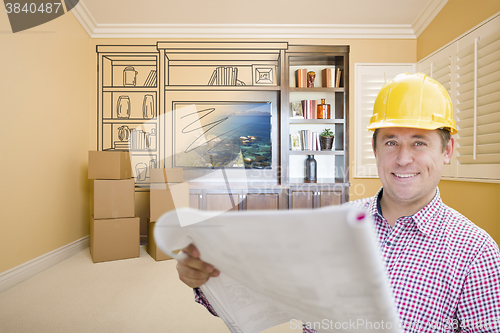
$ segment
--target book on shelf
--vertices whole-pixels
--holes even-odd
[[[307,143],[306,150],[314,150],[313,147],[314,141],[313,137],[314,138],[313,132],[311,130],[307,130]]]
[[[221,66],[216,68],[213,72],[208,82],[208,85],[228,86],[233,86],[238,85],[238,79],[237,81],[238,71],[238,67],[225,67]]]
[[[233,76],[231,81],[231,85],[237,85],[238,68],[237,67],[233,67],[232,72],[233,72]]]
[[[341,72],[340,68],[336,68],[335,85],[335,87],[340,87],[341,77]]]
[[[145,131],[135,128],[131,133],[129,138],[130,144],[130,150],[145,150],[146,148],[147,134]]]
[[[336,83],[335,76],[335,68],[326,68],[322,70],[322,87],[335,87],[335,81]]]
[[[129,142],[127,141],[115,141],[114,144],[114,149],[123,149],[128,150],[129,148]]]
[[[296,72],[296,87],[307,87],[307,69],[297,69]]]
[[[302,106],[302,110],[304,118],[305,119],[317,119],[317,101],[315,100],[302,100],[301,102]]]
[[[144,86],[148,87],[152,87],[156,86],[156,70],[151,70],[148,76],[145,81]]]
[[[322,87],[340,87],[341,77],[342,71],[338,67],[336,68],[326,68],[322,70]]]
[[[319,136],[318,132],[312,132],[312,150],[318,151],[319,150],[320,150],[319,140]]]
[[[217,71],[218,70],[214,70],[212,73],[212,75],[208,83],[208,85],[214,85],[216,83]]]
[[[303,151],[317,151],[321,150],[320,148],[319,133],[315,131],[307,130],[301,130],[295,134],[290,134],[290,144],[291,150],[296,151],[296,150]]]

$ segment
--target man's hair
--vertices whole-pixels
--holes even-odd
[[[442,151],[444,152],[449,141],[450,141],[451,137],[450,131],[448,129],[444,128],[440,128],[439,127],[438,132],[441,138],[442,144]],[[373,134],[373,140],[374,150],[376,151],[377,136],[379,129],[375,129],[374,133]]]

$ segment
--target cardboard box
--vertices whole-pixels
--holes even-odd
[[[183,182],[183,168],[162,168],[158,169],[150,169],[150,183],[179,183]]]
[[[168,260],[173,258],[171,257],[160,250],[157,246],[154,237],[154,227],[156,222],[152,222],[149,218],[148,220],[147,227],[147,244],[146,248],[151,257],[157,261]]]
[[[135,184],[134,179],[128,179],[124,180],[94,180],[94,191],[93,196],[94,200],[93,205],[93,214],[95,219],[122,218],[135,217]]]
[[[132,170],[129,152],[119,151],[89,151],[88,158],[88,179],[127,179],[132,178]]]
[[[138,217],[131,218],[111,219],[95,219],[92,216],[90,224],[90,252],[94,263],[106,261],[133,258],[139,257],[140,253],[140,237],[139,233],[140,221]]]
[[[150,183],[150,218],[152,222],[157,221],[160,216],[171,210],[183,207],[189,207],[189,185],[186,181],[181,183]]]

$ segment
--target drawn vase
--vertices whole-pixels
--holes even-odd
[[[117,118],[120,119],[128,119],[130,118],[131,110],[131,105],[130,100],[128,96],[121,96],[118,98],[117,105]]]
[[[143,118],[146,119],[151,119],[155,117],[154,101],[153,96],[154,95],[145,95],[143,101]]]
[[[128,141],[131,131],[129,127],[126,125],[124,125],[118,128],[118,136],[120,140],[120,141],[125,142],[123,141]]]

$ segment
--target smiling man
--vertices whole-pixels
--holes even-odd
[[[457,132],[453,118],[451,101],[448,92],[436,81],[423,74],[401,74],[382,88],[375,102],[373,115],[368,128],[374,131],[372,144],[377,163],[378,171],[383,186],[374,197],[355,201],[346,204],[365,208],[373,216],[381,253],[403,329],[408,332],[500,332],[500,254],[498,246],[488,234],[459,213],[442,203],[437,185],[440,180],[444,164],[449,163],[454,149],[454,139],[450,136]],[[191,245],[184,250],[188,255],[186,259],[178,262],[179,277],[184,282],[195,289],[197,301],[215,313],[198,287],[219,273],[215,268],[199,259],[199,251]],[[303,332],[316,332],[304,326]]]
[[[448,92],[436,81],[421,73],[413,74],[401,74],[382,88],[377,97],[368,129],[374,130],[372,145],[376,159],[379,176],[383,185],[375,197],[356,201],[348,204],[366,207],[375,219],[375,228],[402,326],[407,332],[500,332],[500,255],[498,246],[487,233],[441,201],[438,187],[444,164],[450,163],[455,143],[451,136],[457,132],[453,118],[451,101]]]

